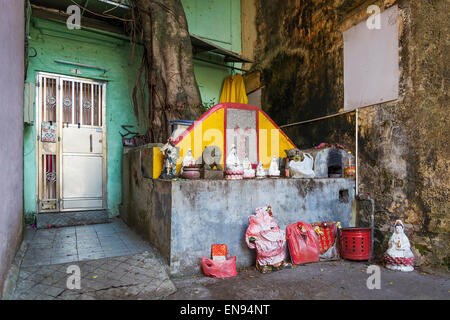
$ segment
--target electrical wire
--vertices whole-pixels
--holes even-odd
[[[347,111],[334,114],[317,118],[312,119],[294,123],[283,125],[280,126],[280,128],[284,128],[298,125],[302,124],[309,123],[317,121],[334,117],[339,116],[346,114],[353,113],[356,111],[354,110],[349,110],[351,111]]]
[[[102,12],[102,14],[105,14],[114,10],[118,8],[122,3],[123,2],[118,2],[115,7],[113,7]]]
[[[94,12],[86,8],[80,4],[73,0],[70,1],[73,3],[84,10],[94,15],[99,16],[105,18],[110,18],[119,20],[125,22],[131,22],[135,20],[130,19],[126,19],[118,17],[113,15],[107,14],[102,14]]]

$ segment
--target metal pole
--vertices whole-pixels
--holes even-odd
[[[355,138],[355,166],[356,170],[355,185],[355,195],[358,196],[359,192],[359,188],[358,184],[359,180],[358,161],[358,156],[359,152],[358,151],[358,140],[359,120],[359,110],[357,107],[356,112],[356,119]]]
[[[369,198],[371,202],[371,257],[370,262],[372,262],[374,258],[374,213],[375,209],[374,200],[372,197],[369,197]]]
[[[231,68],[229,69],[237,70],[241,71],[245,73],[249,71],[244,69],[243,69],[232,66],[227,65],[219,63],[213,62],[215,61],[210,61],[208,60],[195,57],[194,56],[193,60],[200,61],[202,62],[211,64],[219,66],[226,68]]]
[[[373,197],[368,193],[364,193],[357,196],[356,199],[360,201],[370,201],[371,203],[371,256],[368,262],[372,262],[374,258],[374,221],[375,205]]]
[[[88,68],[100,70],[105,72],[106,74],[107,70],[107,69],[100,67],[91,65],[83,64],[75,62],[66,61],[62,60],[54,59],[54,62],[62,64],[64,64],[76,66]]]

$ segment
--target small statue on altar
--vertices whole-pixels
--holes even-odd
[[[219,147],[212,145],[206,147],[205,148],[202,154],[202,161],[203,165],[206,170],[218,170],[222,171],[221,159],[222,155],[221,149]]]
[[[161,151],[163,155],[164,163],[163,169],[161,174],[159,178],[162,179],[172,179],[178,177],[177,173],[176,168],[177,161],[179,157],[179,149],[175,145],[172,138],[169,138],[168,142],[162,147],[161,146]]]
[[[195,166],[195,160],[192,154],[192,150],[190,149],[188,149],[187,154],[183,159],[182,166],[182,168],[186,167],[190,167]]]
[[[226,162],[226,169],[232,171],[242,171],[242,166],[241,166],[239,158],[238,158],[236,145],[233,144],[229,155],[228,156]]]
[[[259,162],[256,170],[256,177],[261,179],[262,178],[266,177],[266,172],[263,167],[262,162]]]
[[[243,168],[238,157],[236,145],[233,144],[230,153],[227,157],[226,162],[226,166],[225,179],[230,180],[238,180],[243,178]]]
[[[255,177],[255,171],[252,167],[252,165],[248,157],[248,155],[247,154],[243,161],[243,172],[244,170],[243,177],[244,179],[253,178]]]
[[[386,264],[386,268],[393,270],[408,272],[414,270],[414,256],[410,248],[410,243],[407,237],[404,233],[404,226],[401,220],[396,220],[394,227],[395,231],[390,238],[388,244],[389,247],[384,256]]]
[[[257,208],[254,215],[249,217],[249,225],[246,231],[245,239],[247,244],[250,249],[256,249],[257,256],[256,267],[261,273],[267,273],[272,271],[276,271],[288,268],[292,268],[291,264],[285,262],[285,252],[286,238],[285,231],[280,228],[273,218],[272,209],[270,205],[269,206]]]
[[[213,145],[206,146],[202,154],[202,163],[203,167],[201,170],[201,178],[209,180],[214,180],[223,179],[224,177],[223,165],[221,163],[222,156],[222,152],[220,148]]]
[[[200,178],[200,169],[198,165],[197,166],[194,158],[192,154],[192,150],[188,149],[187,155],[183,158],[181,170],[181,176],[186,179],[196,179]]]
[[[278,164],[278,158],[274,156],[273,155],[269,168],[269,176],[274,177],[278,177],[280,176],[280,172]]]

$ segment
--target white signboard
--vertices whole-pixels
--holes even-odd
[[[394,6],[380,13],[378,6],[370,6],[367,11],[372,14],[367,21],[364,21],[344,32],[344,110],[347,111],[362,107],[381,103],[398,99],[399,81],[398,10],[398,6]]]

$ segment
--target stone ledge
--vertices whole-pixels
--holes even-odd
[[[256,253],[248,248],[245,242],[245,233],[248,226],[248,217],[253,214],[256,208],[271,204],[276,221],[282,229],[295,222],[303,221],[308,223],[326,221],[340,221],[343,227],[355,226],[353,210],[355,195],[355,180],[343,178],[297,179],[290,178],[237,180],[233,181],[221,180],[160,180],[144,179],[139,173],[139,158],[131,158],[130,165],[138,175],[134,177],[124,175],[124,204],[121,209],[121,216],[130,227],[140,233],[159,251],[170,267],[170,276],[176,277],[201,274],[201,257],[210,257],[212,244],[227,244],[230,255],[237,257],[237,268],[243,268],[254,265]]]
[[[106,223],[110,222],[107,210],[98,210],[96,211],[90,211],[55,213],[40,213],[36,215],[36,224],[38,229],[47,228],[49,224],[53,227],[62,227],[93,224]]]
[[[26,241],[23,241],[8,272],[7,276],[5,280],[4,285],[2,296],[2,300],[13,300],[15,290],[20,268],[26,252],[28,248],[28,245]]]

